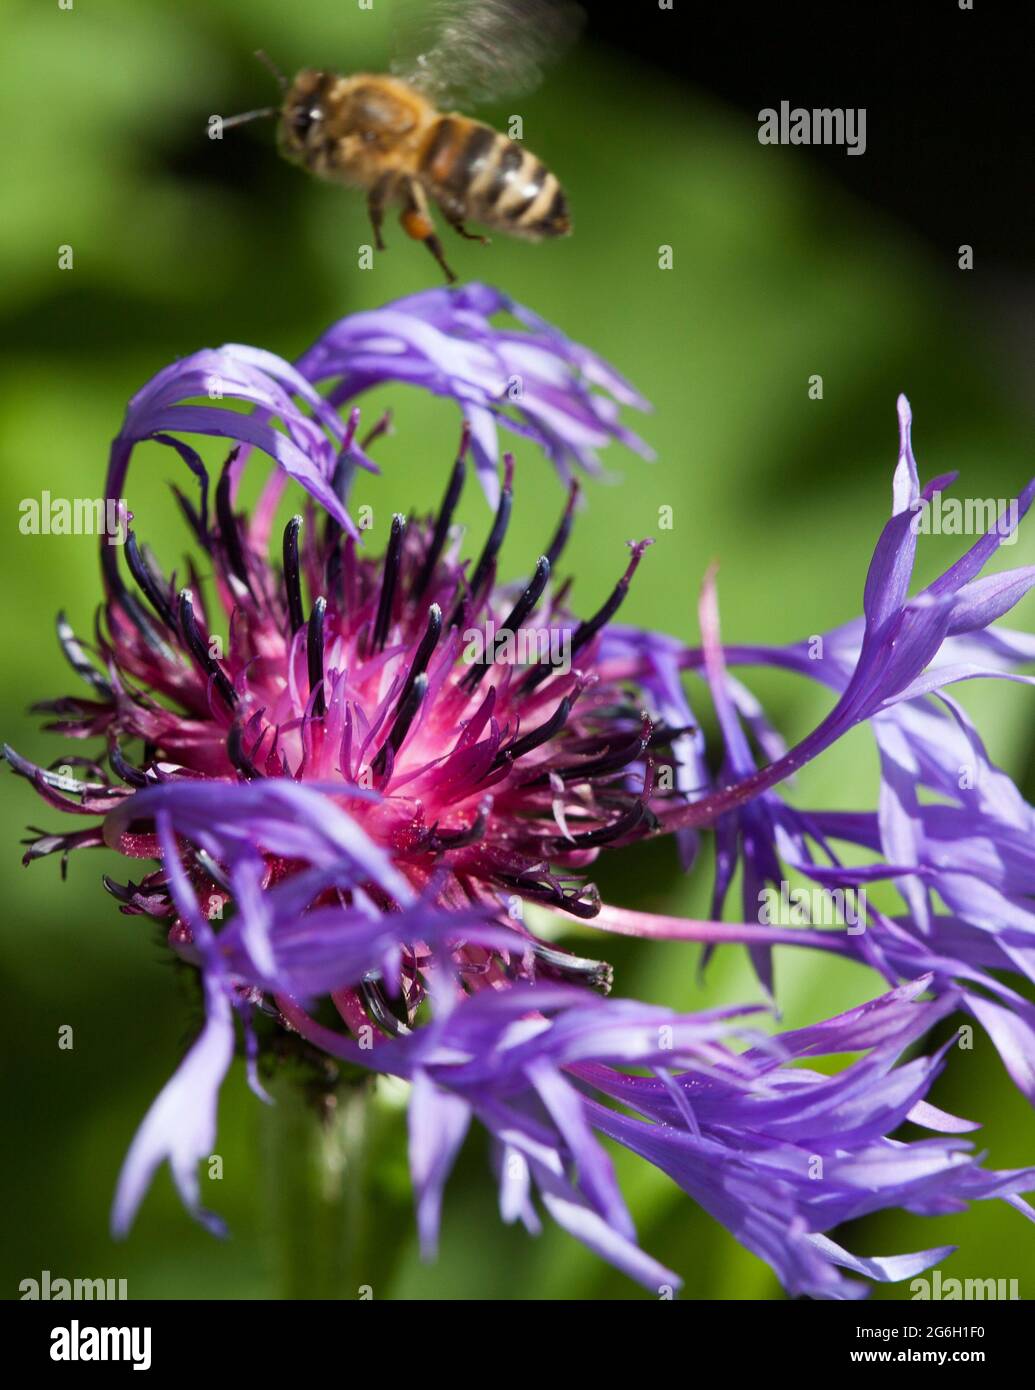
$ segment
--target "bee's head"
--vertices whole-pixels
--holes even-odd
[[[296,161],[305,161],[314,145],[321,139],[325,117],[324,99],[329,74],[315,69],[306,69],[299,73],[286,90],[279,123],[278,139],[283,156]]]

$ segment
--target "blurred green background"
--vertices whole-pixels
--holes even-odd
[[[611,449],[615,484],[592,485],[568,555],[578,607],[591,612],[623,566],[626,538],[657,534],[623,615],[694,640],[696,592],[705,567],[718,557],[724,632],[729,641],[797,639],[858,614],[865,566],[887,511],[896,450],[895,393],[910,394],[922,473],[962,468],[969,495],[1011,497],[1030,471],[1030,445],[1004,343],[963,274],[896,222],[832,185],[799,151],[759,146],[755,123],[603,46],[583,45],[533,97],[486,115],[523,114],[526,142],[562,176],[575,210],[576,236],[552,245],[446,243],[458,274],[495,283],[613,361],[654,401],[654,414],[632,423],[658,450],[654,465]],[[226,341],[252,342],[292,358],[333,319],[438,282],[430,258],[388,223],[389,251],[360,272],[356,248],[369,238],[361,198],[311,180],[277,159],[269,123],[207,140],[206,119],[273,100],[269,77],[249,55],[261,45],[288,71],[306,65],[385,69],[390,39],[386,5],[270,0],[76,0],[73,9],[3,0],[8,73],[0,89],[5,198],[0,227],[0,433],[5,611],[2,732],[22,753],[46,764],[70,750],[25,711],[29,702],[75,689],[51,634],[59,607],[88,636],[99,591],[94,539],[21,536],[18,503],[28,496],[96,496],[127,397],[173,357]],[[137,1123],[178,1060],[198,1013],[147,922],[121,916],[99,883],[108,855],[74,856],[64,885],[53,860],[20,869],[18,842],[27,823],[56,829],[61,819],[5,774],[0,850],[7,907],[1,945],[7,1127],[3,1296],[39,1274],[128,1278],[130,1297],[279,1297],[302,1289],[312,1217],[281,1168],[294,1121],[289,1110],[274,1126],[235,1068],[223,1091],[218,1145],[225,1176],[204,1183],[206,1200],[230,1222],[232,1239],[216,1243],[183,1213],[163,1169],[126,1244],[110,1242],[106,1217],[117,1170]],[[558,1230],[535,1239],[498,1223],[483,1141],[470,1138],[448,1192],[438,1264],[421,1264],[412,1229],[401,1087],[378,1096],[363,1193],[323,1222],[328,1249],[350,1249],[340,1296],[368,1283],[377,1297],[603,1298],[644,1296]],[[684,1275],[686,1298],[781,1297],[772,1273],[648,1166],[619,1156],[619,1173],[645,1247]],[[866,1255],[958,1242],[944,1275],[1019,1278],[1023,1297],[1035,1286],[1035,1247],[1019,1215],[987,1203],[961,1218],[873,1218],[841,1234]],[[438,503],[458,425],[451,405],[412,394],[380,392],[367,409],[394,406],[398,432],[377,447],[384,477],[363,485],[379,516]],[[696,947],[606,942],[586,928],[580,944],[615,961],[617,992],[688,1009],[759,998],[742,950],[729,947],[698,980]],[[984,1143],[999,1167],[1033,1160],[1033,1121],[982,1036],[971,1053],[957,1052],[933,1099],[987,1124]],[[648,909],[706,915],[709,867],[682,877],[668,844],[620,854],[598,876],[606,896]],[[880,985],[860,967],[778,951],[778,995],[793,1027],[869,997]],[[527,572],[564,500],[561,485],[531,448],[519,446],[515,515],[502,560],[506,578]],[[876,784],[872,745],[860,732],[799,778],[798,804],[867,806]],[[169,453],[140,452],[129,490],[139,529],[171,563],[187,542],[168,492]],[[1030,751],[1029,693],[1007,687],[963,690],[998,760],[1023,777]],[[827,708],[823,694],[774,676],[752,682],[789,736],[801,735]],[[953,552],[953,541],[931,538],[921,549],[920,578],[929,579]],[[478,537],[490,521],[484,501],[470,486],[463,515]],[[1035,561],[1031,531],[1006,556],[1009,565]],[[74,1027],[75,1050],[58,1050],[58,1028]],[[660,506],[674,508],[674,529],[657,531]],[[808,378],[823,375],[823,400],[809,400]],[[673,269],[658,269],[658,247],[673,247]],[[62,245],[73,247],[74,270],[57,268]]]

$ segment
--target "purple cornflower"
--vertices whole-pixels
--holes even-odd
[[[893,492],[893,514],[878,540],[864,588],[864,616],[829,633],[784,647],[721,646],[713,576],[707,578],[701,604],[702,648],[665,648],[670,669],[699,671],[706,679],[723,739],[724,763],[714,784],[697,768],[698,790],[692,806],[663,810],[660,820],[669,827],[698,822],[702,807],[717,808],[714,916],[719,917],[736,868],[742,868],[742,909],[747,926],[700,932],[703,940],[746,940],[762,982],[772,988],[769,939],[855,954],[892,983],[927,973],[985,1027],[1018,1087],[1035,1102],[1035,1009],[1023,995],[990,972],[1009,971],[1035,981],[1035,812],[1004,772],[991,763],[976,727],[945,687],[979,677],[1033,683],[1019,668],[1035,661],[1035,638],[993,625],[1035,584],[1035,566],[982,576],[980,572],[1031,505],[1035,481],[950,569],[914,597],[908,597],[923,506],[954,482],[954,475],[937,478],[921,490],[911,443],[911,413],[905,397],[899,399],[900,448]],[[771,788],[855,725],[867,721],[880,757],[881,789],[877,811],[799,810]],[[887,879],[895,884],[907,909],[896,917],[868,905],[863,931],[756,927],[762,894],[790,870],[828,891],[858,891]],[[775,667],[821,682],[839,696],[831,714],[797,746],[788,752],[749,690],[729,674],[727,665]],[[654,672],[638,655],[641,634],[615,629],[605,638],[602,669],[614,676]],[[620,914],[610,923],[615,929],[655,936],[696,937],[695,925]],[[748,732],[769,763],[759,769]]]
[[[742,1009],[688,1016],[610,998],[611,968],[538,939],[524,921],[524,903],[621,928],[585,875],[601,849],[673,828],[689,836],[723,817],[768,814],[771,783],[879,707],[861,700],[762,775],[733,748],[733,714],[720,710],[730,767],[721,790],[703,789],[704,751],[681,689],[680,668],[693,662],[673,640],[613,624],[648,542],[634,543],[610,594],[576,617],[566,584],[553,583],[576,511],[573,467],[596,468],[595,450],[614,437],[639,445],[617,422],[617,404],[643,402],[607,365],[490,289],[429,292],[335,325],[296,364],[241,346],[196,354],[164,370],[134,398],[112,450],[107,495],[121,497],[134,444],[150,438],[172,447],[200,482],[200,504],[179,498],[213,577],[208,604],[192,566],[190,587],[176,589],[127,525],[124,575],[116,547],[103,547],[106,594],[94,661],[61,618],[61,646],[91,694],[46,705],[64,734],[105,739],[109,769],[84,758],[85,779],[47,772],[8,750],[9,761],[53,806],[90,818],[86,830],[37,838],[25,858],[103,844],[151,864],[137,882],[105,883],[124,911],[165,921],[171,950],[201,973],[205,1026],[138,1130],[117,1188],[112,1225],[126,1231],[158,1165],[167,1159],[185,1203],[201,1217],[196,1165],[213,1147],[218,1093],[241,1030],[251,1083],[260,1096],[258,1014],[334,1057],[411,1081],[410,1152],[423,1248],[433,1250],[444,1183],[472,1116],[495,1137],[503,1218],[536,1227],[533,1192],[561,1225],[650,1289],[679,1282],[640,1249],[599,1135],[625,1145],[661,1168],[776,1270],[789,1291],[842,1298],[862,1292],[837,1266],[880,1279],[908,1277],[946,1252],[859,1261],[824,1234],[843,1220],[889,1205],[922,1212],[956,1210],[967,1198],[1008,1197],[1035,1186],[1032,1172],[989,1174],[955,1137],[902,1145],[887,1137],[904,1118],[949,1133],[969,1128],[923,1100],[943,1057],[893,1064],[958,998],[929,977],[818,1027],[767,1041],[735,1022]],[[355,468],[373,469],[354,409],[344,422],[336,409],[368,386],[388,380],[415,383],[458,400],[466,422],[437,516],[394,520],[383,557],[364,550],[346,507]],[[497,460],[497,423],[536,439],[569,484],[567,500],[526,582],[502,587],[495,577],[513,498],[514,460]],[[471,452],[496,515],[470,563],[452,522]],[[279,464],[250,517],[234,502],[242,466],[255,446]],[[169,430],[225,437],[234,445],[213,491],[197,453]],[[269,558],[271,520],[289,477],[308,492],[306,515],[292,518]],[[797,1068],[798,1058],[836,1051],[868,1052],[834,1078]],[[904,650],[890,663],[877,653],[880,701],[914,677]],[[771,744],[762,714],[736,686],[732,706]],[[725,687],[716,634],[704,652],[717,701]],[[488,317],[507,309],[526,329],[497,330]],[[251,404],[251,415],[224,406],[225,397]]]

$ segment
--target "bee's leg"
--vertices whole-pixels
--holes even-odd
[[[408,236],[425,244],[438,263],[450,284],[457,278],[445,260],[443,248],[434,228],[424,191],[415,179],[407,179],[404,186],[403,207],[400,217],[400,223]]]
[[[481,242],[483,246],[487,246],[492,245],[492,239],[487,236],[482,236],[481,232],[469,232],[464,226],[463,222],[455,222],[450,218],[446,218],[454,232],[458,232],[468,242]]]
[[[484,245],[490,244],[490,237],[468,231],[463,221],[463,211],[462,204],[455,204],[450,201],[440,200],[439,205],[444,217],[453,230],[464,239],[477,241]]]
[[[369,191],[367,201],[368,213],[375,239],[375,246],[378,251],[382,251],[386,249],[382,234],[382,227],[386,205],[394,180],[394,174],[385,174],[377,181]]]

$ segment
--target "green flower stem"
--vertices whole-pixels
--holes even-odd
[[[320,1109],[297,1087],[286,1082],[273,1089],[275,1105],[264,1108],[272,1262],[277,1296],[286,1299],[357,1299],[364,1296],[364,1260],[368,1222],[365,1192],[370,1090],[366,1086],[343,1090]]]

